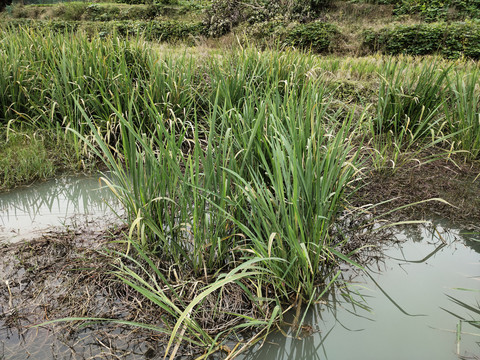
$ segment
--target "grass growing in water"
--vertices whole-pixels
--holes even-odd
[[[327,115],[329,103],[321,80],[295,81],[297,76],[302,80],[302,59],[299,55],[272,53],[268,57],[252,50],[231,55],[226,61],[237,69],[236,82],[246,88],[240,88],[220,82],[212,91],[215,95],[213,102],[207,98],[202,101],[209,105],[200,112],[194,111],[191,122],[172,117],[168,119],[151,99],[143,97],[140,105],[132,99],[126,106],[119,107],[107,101],[118,122],[121,142],[113,150],[87,113],[79,106],[95,138],[90,148],[104,158],[115,179],[110,185],[128,211],[132,245],[139,250],[138,243],[161,258],[172,263],[181,272],[207,279],[213,287],[222,282],[226,272],[237,272],[253,261],[257,262],[258,272],[248,273],[233,282],[245,289],[245,293],[255,306],[289,304],[292,300],[309,302],[317,296],[335,274],[331,271],[338,260],[351,261],[337,250],[339,243],[346,241],[335,227],[335,220],[345,207],[345,198],[354,188],[351,183],[361,165],[352,141],[356,133],[351,114],[345,120],[336,113]],[[190,338],[195,335],[195,326],[188,323],[186,313],[194,310],[185,304],[180,311],[168,312],[181,323],[187,321],[184,328]],[[297,73],[280,72],[270,71],[283,62],[283,56],[295,61]],[[156,287],[156,299],[161,307],[171,307]],[[145,129],[134,120],[146,115],[150,125]],[[280,315],[280,311],[269,309],[272,322]],[[213,77],[219,78],[223,69],[214,68]],[[135,283],[147,292],[141,279],[135,278]],[[124,268],[127,278],[132,278],[132,273]],[[172,334],[172,339],[178,335],[178,325]],[[255,72],[246,71],[252,65]],[[266,318],[257,324],[265,325]]]

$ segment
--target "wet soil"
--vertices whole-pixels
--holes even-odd
[[[365,206],[369,204],[382,204],[372,208],[373,217],[385,218],[391,221],[421,220],[436,217],[445,219],[473,230],[480,230],[480,164],[476,163],[467,164],[451,160],[437,160],[429,163],[423,164],[411,162],[394,172],[387,170],[375,171],[369,175],[354,197],[353,202],[355,206]],[[381,215],[395,209],[400,209],[385,216]],[[441,199],[445,202],[436,200],[428,201],[432,199]],[[422,202],[411,206],[407,205],[418,202]]]
[[[165,319],[169,320],[168,315],[119,279],[115,274],[121,261],[118,253],[125,253],[126,228],[91,231],[87,227],[71,231],[46,234],[38,239],[20,243],[0,245],[0,359],[103,359],[162,359],[170,336],[160,332],[108,321],[95,322],[71,318],[99,318],[147,324],[151,326],[165,327]],[[243,295],[244,289],[236,284],[227,284],[224,288],[209,295],[195,315],[195,319],[207,333],[215,335],[238,324],[242,319],[231,314],[238,313],[251,317],[259,316],[256,306],[246,301]],[[184,294],[183,301],[188,304],[212,279],[195,278],[192,274],[177,279],[177,273],[172,271],[172,265],[159,260],[156,265],[170,280],[177,292]],[[204,349],[183,343],[174,359],[191,359],[202,355]],[[122,258],[121,263],[137,271],[139,267]],[[166,288],[165,292],[178,307],[182,306]],[[59,319],[71,319],[67,321],[48,323]],[[148,265],[138,260],[144,266]]]
[[[111,258],[105,250],[112,247],[111,239],[121,233],[94,232],[84,229],[74,232],[52,233],[34,241],[5,245],[0,250],[0,332],[1,338],[0,359],[85,359],[89,358],[110,359],[121,359],[152,358],[159,351],[158,346],[165,341],[160,334],[110,323],[90,323],[83,328],[78,326],[86,323],[80,321],[60,322],[38,327],[32,327],[55,319],[74,317],[91,317],[156,322],[152,318],[158,310],[147,303],[141,303],[131,289],[118,280],[112,272],[113,266]]]

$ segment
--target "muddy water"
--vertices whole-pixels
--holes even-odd
[[[38,237],[44,232],[67,226],[72,227],[82,224],[104,221],[111,221],[115,218],[114,213],[120,209],[112,193],[99,182],[99,176],[66,176],[42,183],[35,184],[29,187],[18,188],[10,192],[0,194],[0,242],[7,242],[11,243]]]
[[[457,343],[456,328],[460,321],[455,315],[466,319],[480,321],[480,315],[460,304],[456,299],[480,311],[480,250],[479,235],[462,235],[455,230],[438,227],[442,240],[435,231],[424,229],[411,229],[398,235],[405,243],[385,251],[387,258],[382,262],[369,266],[368,273],[357,276],[349,287],[350,295],[361,302],[360,296],[354,293],[362,294],[369,311],[338,296],[332,306],[322,304],[312,307],[305,319],[306,325],[299,334],[300,339],[295,339],[296,332],[286,328],[287,337],[277,333],[271,336],[261,349],[255,349],[241,358],[245,360],[296,359],[388,359],[392,360],[417,359],[458,359],[462,356],[467,359],[480,359],[480,328],[462,321],[461,342]],[[460,289],[472,289],[477,291],[469,291]]]

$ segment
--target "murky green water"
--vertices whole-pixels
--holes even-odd
[[[386,250],[387,257],[384,262],[369,266],[368,275],[362,274],[356,277],[350,287],[350,291],[356,291],[364,295],[365,303],[370,307],[370,311],[352,305],[347,301],[338,298],[334,306],[315,305],[304,321],[314,329],[310,336],[307,330],[300,334],[302,339],[295,339],[293,330],[286,329],[287,337],[280,334],[273,334],[261,349],[254,349],[241,358],[245,360],[294,359],[388,359],[392,360],[419,359],[458,359],[460,354],[469,359],[480,359],[480,337],[469,333],[480,334],[480,329],[463,321],[461,341],[457,344],[456,328],[459,321],[453,314],[469,319],[480,320],[479,315],[455,302],[454,297],[480,311],[480,259],[478,235],[460,235],[458,231],[437,227],[447,245],[443,244],[437,235],[425,229],[419,230],[414,229],[401,233],[399,237],[407,240],[404,244]],[[460,288],[478,290],[474,291],[459,290]]]
[[[16,189],[10,192],[0,194],[0,242],[17,242],[21,240],[30,239],[40,236],[43,232],[66,226],[72,227],[81,224],[103,221],[114,221],[113,212],[120,209],[116,200],[110,191],[99,183],[99,176],[88,177],[84,176],[67,176],[42,183],[34,184],[33,186]]]

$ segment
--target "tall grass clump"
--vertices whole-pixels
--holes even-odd
[[[343,203],[344,194],[358,166],[351,141],[355,133],[351,119],[343,123],[327,114],[328,104],[321,81],[302,79],[306,72],[301,71],[297,82],[289,72],[272,71],[282,60],[280,54],[262,61],[259,54],[239,52],[236,66],[255,64],[258,75],[252,77],[252,72],[240,70],[244,78],[237,81],[244,84],[243,95],[238,95],[239,89],[231,84],[229,77],[214,89],[215,97],[203,118],[194,114],[192,120],[167,119],[152,100],[144,98],[141,105],[132,99],[127,108],[109,104],[119,120],[121,142],[114,152],[100,134],[96,132],[96,141],[111,168],[118,177],[114,187],[129,213],[133,234],[137,234],[141,242],[160,254],[199,273],[224,266],[237,257],[243,250],[254,251],[256,256],[288,259],[283,267],[269,269],[287,283],[285,295],[290,291],[297,291],[300,284],[306,296],[310,296],[323,266],[335,258],[328,247],[334,243],[329,234]],[[148,118],[151,125],[147,130],[135,121],[142,116]],[[222,68],[220,64],[208,77],[219,79]],[[85,117],[95,132],[94,123],[84,110]],[[303,276],[299,269],[308,264],[308,272]],[[296,269],[290,266],[299,263]]]
[[[449,132],[456,134],[452,140],[454,149],[466,152],[468,159],[473,160],[478,159],[480,152],[480,90],[479,86],[480,80],[480,71],[476,69],[468,72],[460,71],[455,72],[450,81],[451,100],[449,106],[444,107],[449,126]]]
[[[436,62],[424,63],[414,67],[405,62],[390,59],[381,70],[379,91],[376,113],[373,119],[371,133],[376,150],[383,162],[390,160],[395,164],[405,154],[415,154],[446,140],[453,135],[443,132],[445,117],[443,110],[448,98],[448,77],[452,67],[437,67]]]
[[[340,117],[338,112],[329,111],[330,102],[320,79],[309,78],[307,68],[299,55],[274,53],[266,55],[247,49],[210,63],[205,77],[210,80],[209,87],[199,92],[201,108],[194,104],[191,116],[182,119],[172,115],[168,118],[151,98],[133,94],[127,105],[104,100],[118,120],[120,142],[112,148],[80,102],[76,103],[95,138],[91,147],[113,172],[113,180],[108,184],[126,208],[130,224],[129,246],[149,258],[161,259],[175,268],[180,278],[191,276],[203,279],[214,286],[222,282],[226,273],[235,273],[254,261],[256,272],[246,272],[233,282],[243,289],[245,297],[254,304],[262,326],[278,320],[283,305],[289,306],[293,300],[311,302],[330,286],[339,274],[333,270],[338,260],[352,262],[338,247],[348,239],[341,237],[341,229],[336,228],[336,220],[347,205],[346,199],[353,190],[355,177],[361,166],[354,143],[357,136],[352,114]],[[140,276],[128,266],[121,268],[121,278],[166,310],[192,336],[199,329],[187,319],[185,311],[197,311],[178,300],[178,309],[172,308],[162,286],[151,286],[150,271],[160,271],[149,262],[144,275]],[[282,63],[292,59],[297,65],[285,72]],[[235,78],[229,77],[227,63],[237,68]],[[149,127],[141,126],[138,118],[148,119]],[[200,298],[195,306],[205,303]],[[171,337],[178,335],[178,326]],[[256,322],[246,319],[249,326]]]
[[[227,111],[228,124],[234,135],[235,167],[231,170],[232,180],[246,201],[246,206],[240,207],[242,218],[232,220],[247,238],[249,246],[257,256],[283,258],[286,262],[271,262],[267,264],[280,281],[275,287],[284,297],[296,292],[307,298],[313,295],[318,281],[336,257],[334,247],[338,240],[330,236],[336,219],[342,208],[346,196],[345,192],[359,167],[352,141],[356,133],[350,117],[344,124],[327,114],[328,106],[322,83],[313,81],[302,89],[297,89],[295,85],[287,85],[282,97],[278,91],[267,92],[261,97],[252,89],[252,97],[241,110],[233,109]]]
[[[82,133],[86,125],[75,102],[80,102],[90,118],[95,120],[97,126],[105,129],[114,127],[115,117],[104,99],[116,105],[127,104],[133,95],[137,96],[141,94],[152,99],[166,116],[172,114],[183,116],[188,107],[192,92],[190,88],[194,80],[187,76],[194,73],[189,70],[189,65],[180,59],[167,61],[152,57],[152,51],[145,47],[140,39],[130,41],[113,36],[107,39],[97,37],[91,38],[81,32],[67,32],[59,34],[38,30],[8,28],[2,31],[0,45],[0,91],[0,113],[4,115],[0,120],[5,123],[11,120],[27,122],[36,127],[54,128],[59,125],[64,127],[68,125]]]

